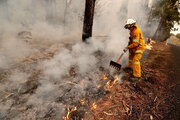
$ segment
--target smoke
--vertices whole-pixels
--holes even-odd
[[[0,70],[12,71],[6,75],[7,81],[0,75],[3,79],[1,82],[4,87],[0,87],[2,91],[14,92],[16,91],[19,95],[0,102],[0,118],[8,118],[9,115],[15,119],[39,119],[48,118],[49,114],[53,113],[55,114],[53,119],[61,119],[65,110],[63,105],[71,105],[77,103],[81,99],[98,91],[97,87],[101,73],[100,66],[113,73],[113,71],[109,67],[109,60],[116,60],[122,52],[124,47],[128,44],[129,31],[124,29],[124,25],[127,18],[133,18],[137,20],[138,25],[142,28],[142,32],[146,32],[149,28],[147,30],[146,26],[148,19],[146,15],[148,12],[145,7],[146,2],[142,3],[138,0],[97,0],[93,28],[93,37],[88,40],[88,44],[81,42],[82,26],[84,10],[85,0],[34,0],[4,0],[0,2],[0,22],[2,23],[0,27]],[[42,59],[38,61],[34,61],[30,64],[22,63],[22,59],[30,56],[37,56],[33,59],[38,59],[37,52],[44,56],[52,53],[46,49],[57,49],[49,59]],[[23,113],[22,111],[14,112],[13,108],[19,108],[18,104],[14,104],[19,100],[26,108]],[[20,94],[21,89],[30,88],[34,89],[29,93],[24,95]],[[128,53],[126,53],[120,63],[125,66],[127,64]],[[119,82],[121,82],[122,74],[119,77]],[[13,69],[14,65],[17,65],[16,69]],[[39,74],[35,73],[38,68]],[[56,48],[52,45],[56,45],[59,47]],[[17,63],[21,65],[19,68]]]
[[[59,96],[57,95],[61,93],[56,92],[54,92],[58,90],[57,89],[55,85],[53,85],[47,81],[42,80],[41,79],[40,84],[37,89],[35,94],[31,96],[30,97],[27,104],[32,106],[32,109],[37,111],[36,112],[38,113],[37,117],[43,118],[48,113],[51,108],[53,103],[56,98],[56,96]],[[61,107],[60,105],[59,107]]]
[[[13,64],[14,61],[15,63],[17,59],[22,57],[25,56],[29,55],[32,51],[30,47],[26,42],[26,41],[19,38],[18,37],[18,32],[15,30],[20,29],[21,29],[21,28],[17,26],[13,26],[14,27],[17,27],[15,28],[10,28],[12,27],[11,25],[7,25],[6,27],[8,28],[1,29],[0,27],[1,34],[0,39],[1,37],[0,43],[1,41],[0,54],[0,68],[2,69],[7,68],[11,65],[9,64]]]

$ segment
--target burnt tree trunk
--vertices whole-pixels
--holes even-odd
[[[94,15],[95,3],[96,0],[86,0],[85,14],[84,17],[83,31],[82,38],[83,41],[86,41],[86,39],[92,36],[92,32],[93,20]]]

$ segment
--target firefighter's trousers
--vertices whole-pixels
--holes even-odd
[[[129,62],[127,66],[127,67],[132,68],[133,68],[133,76],[136,77],[141,77],[141,71],[140,60],[142,57],[142,53],[130,53],[129,58]]]

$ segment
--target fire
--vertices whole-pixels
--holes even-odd
[[[119,80],[118,76],[115,76],[114,80],[113,81],[109,81],[106,83],[106,87],[108,90],[112,88],[118,81]]]
[[[109,90],[117,83],[119,79],[118,75],[115,76],[113,80],[112,79],[110,80],[107,76],[106,74],[103,74],[101,75],[99,80],[103,80],[102,83],[103,81],[102,85],[100,82],[97,86],[97,88],[100,88],[104,86],[104,89]],[[79,101],[80,105],[87,105],[89,106],[91,110],[93,110],[97,109],[97,104],[98,103],[94,102],[90,105],[87,103],[89,103],[88,100],[87,100],[84,98]],[[72,113],[76,111],[77,111],[77,107],[71,108],[68,107],[67,110],[66,114],[63,118],[63,120],[70,120],[72,116]],[[82,80],[81,83],[82,86],[84,84],[84,80]],[[84,120],[82,117],[81,120]],[[105,83],[105,87],[104,85]]]
[[[106,80],[108,80],[107,76],[104,74],[102,74],[100,78],[101,79],[105,81]]]
[[[105,75],[107,74],[102,74],[100,78],[100,80],[102,80],[106,81],[106,84],[105,89],[109,90],[116,84],[119,79],[118,76],[115,76],[113,81],[108,79],[109,78]],[[103,86],[100,84],[96,86],[98,87],[96,88],[100,88]]]
[[[92,108],[90,109],[95,110],[97,108],[97,104],[95,102],[92,104]]]
[[[82,86],[84,85],[84,81],[83,79],[80,83],[81,87]]]
[[[71,113],[77,110],[77,107],[75,107],[71,109],[69,107],[67,108],[67,112],[66,116],[63,117],[63,120],[70,120],[70,117]]]
[[[96,86],[98,87],[96,88],[101,88],[103,86],[100,84]]]
[[[87,100],[83,99],[81,101],[80,99],[80,104],[83,105],[87,102],[85,101]]]

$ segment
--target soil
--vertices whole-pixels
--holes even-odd
[[[144,52],[144,57],[141,62],[142,68],[142,77],[140,81],[135,83],[129,81],[130,75],[131,77],[132,72],[127,72],[123,78],[123,82],[115,85],[106,96],[102,98],[97,101],[97,108],[88,112],[87,113],[85,119],[90,120],[180,120],[180,98],[179,94],[180,90],[180,53],[180,47],[173,45],[167,45],[163,42],[158,42],[153,45],[153,50]]]

